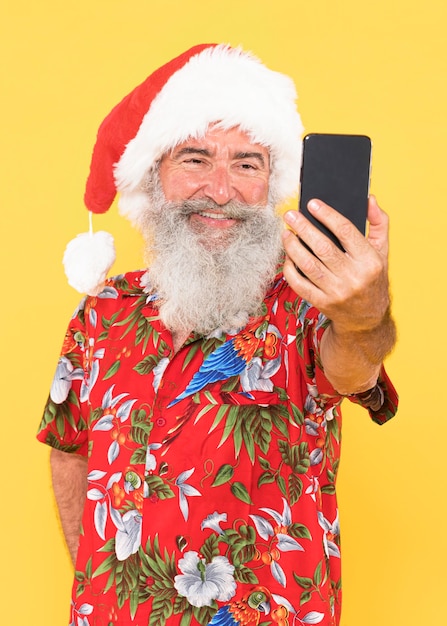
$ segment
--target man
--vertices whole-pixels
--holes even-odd
[[[396,412],[397,398],[381,363],[394,344],[395,331],[389,311],[387,218],[372,197],[369,202],[367,239],[339,214],[316,198],[308,208],[343,242],[344,254],[294,210],[285,213],[286,231],[274,208],[296,192],[299,167],[301,126],[291,80],[266,68],[250,55],[225,45],[194,47],[153,74],[115,108],[100,127],[85,195],[90,212],[107,211],[118,189],[121,209],[142,231],[147,242],[148,269],[103,281],[103,267],[87,279],[89,293],[71,320],[38,437],[53,447],[51,458],[54,487],[67,544],[76,567],[70,624],[95,625],[315,624],[338,625],[341,599],[339,530],[335,483],[339,460],[340,404],[345,395],[366,407],[377,424],[385,422]],[[93,240],[93,254],[98,256],[96,236],[88,236],[66,258],[71,283],[85,283],[77,270]],[[294,234],[315,250],[313,256]]]

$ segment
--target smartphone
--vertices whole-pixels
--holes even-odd
[[[343,248],[336,236],[308,212],[307,205],[310,199],[317,198],[323,201],[347,217],[364,235],[366,231],[366,224],[371,166],[371,139],[364,135],[332,134],[311,133],[305,136],[303,142],[303,155],[300,182],[300,195],[299,210],[343,251]]]

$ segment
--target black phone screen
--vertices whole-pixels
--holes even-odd
[[[366,230],[366,221],[368,201],[371,159],[371,139],[365,135],[321,134],[314,133],[305,136],[303,143],[303,157],[301,171],[301,182],[299,210],[341,249],[343,248],[335,235],[313,217],[307,210],[307,204],[311,198],[317,198],[323,201],[344,215],[364,234]]]

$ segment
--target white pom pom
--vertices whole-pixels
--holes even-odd
[[[94,233],[89,232],[80,234],[74,239],[68,243],[64,255],[63,262],[67,278],[70,285],[80,292],[95,296],[101,291],[108,272],[114,262],[116,257],[113,238],[111,234],[104,231],[99,231]]]

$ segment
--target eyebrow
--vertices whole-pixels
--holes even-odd
[[[185,155],[190,154],[197,154],[208,157],[212,157],[211,153],[208,149],[190,146],[185,146],[173,155],[174,159],[180,158]],[[248,159],[253,158],[257,160],[264,168],[265,164],[264,156],[259,152],[255,151],[242,151],[234,154],[234,159]]]
[[[173,158],[178,158],[186,154],[202,154],[200,155],[211,157],[211,153],[208,149],[189,146],[188,146],[181,148],[177,153],[176,151],[174,155],[173,153]]]
[[[264,157],[260,152],[252,151],[250,152],[239,152],[235,154],[235,158],[238,159],[248,159],[253,158],[259,161],[262,166],[265,166],[265,161]]]

